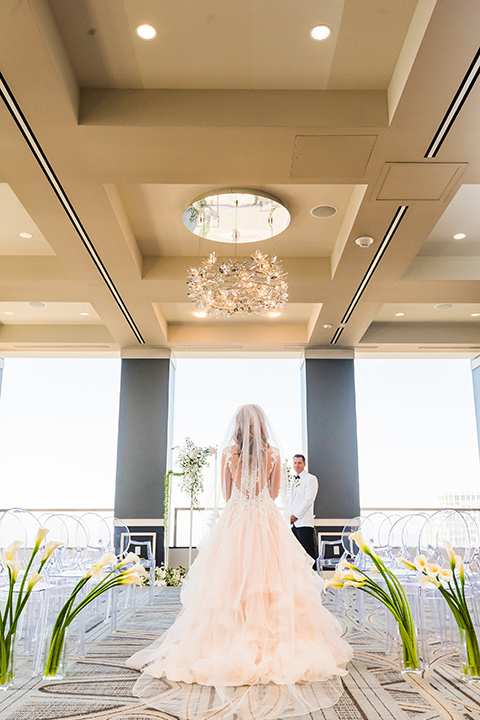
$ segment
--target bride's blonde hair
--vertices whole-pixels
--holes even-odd
[[[248,451],[251,456],[255,444],[254,439],[260,437],[263,451],[264,453],[268,446],[268,436],[265,417],[263,411],[258,405],[252,404],[248,404],[240,407],[237,411],[235,418],[235,426],[233,435],[233,439],[238,449],[240,455],[244,447],[246,429],[248,426]]]

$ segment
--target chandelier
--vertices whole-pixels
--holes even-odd
[[[186,280],[189,298],[202,316],[227,317],[237,314],[280,314],[288,299],[287,276],[276,256],[271,258],[257,249],[250,257],[241,259],[233,258],[218,260],[214,252],[198,267],[190,268]],[[186,227],[201,238],[235,245],[235,253],[238,243],[257,242],[270,238],[284,230],[290,222],[290,215],[286,209],[276,198],[256,191],[238,190],[231,189],[203,196],[192,202],[184,212],[183,221]]]
[[[244,313],[251,314],[281,313],[288,299],[288,286],[285,273],[276,257],[271,258],[257,250],[250,258],[241,261],[234,259],[217,261],[215,253],[211,254],[206,262],[198,267],[191,268],[187,277],[188,296],[198,310],[208,316],[218,317]]]

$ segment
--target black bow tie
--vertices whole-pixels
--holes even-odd
[[[294,477],[295,481],[296,480],[300,479],[300,477],[301,476],[297,475],[295,476]]]

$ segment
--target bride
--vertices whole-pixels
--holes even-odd
[[[245,720],[270,720],[299,716],[335,704],[342,691],[340,676],[348,674],[345,667],[352,656],[351,646],[341,637],[340,623],[322,606],[321,594],[322,580],[311,570],[311,559],[292,534],[274,501],[280,490],[281,466],[279,450],[275,447],[262,409],[254,404],[238,408],[221,457],[222,488],[227,504],[200,548],[181,591],[182,609],[172,627],[153,645],[135,654],[126,662],[130,667],[144,669],[133,691],[148,705],[183,720],[225,719],[234,715]]]

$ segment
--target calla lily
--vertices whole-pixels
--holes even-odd
[[[142,579],[138,574],[134,573],[135,574],[127,574],[123,579],[121,584],[123,584],[130,585],[128,584],[142,585],[143,583]]]
[[[344,587],[343,582],[337,582],[334,578],[330,578],[332,579],[326,581],[325,584],[325,588],[329,587],[337,589],[340,589]]]
[[[453,570],[455,567],[455,552],[451,543],[447,541],[440,541],[439,545],[444,548],[447,552],[448,558],[450,562],[451,569]]]
[[[24,544],[22,541],[13,541],[3,552],[2,550],[2,555],[6,563],[14,560],[14,557],[19,548]]]
[[[403,557],[397,557],[396,559],[396,563],[408,569],[415,570],[416,566]]]
[[[430,577],[436,578],[442,568],[437,564],[435,563],[427,563],[425,570]]]
[[[107,565],[117,565],[118,559],[116,555],[112,552],[106,552],[94,565],[100,568],[102,568]]]
[[[337,565],[336,569],[339,571],[343,570],[345,568],[351,568],[352,566],[351,562],[350,564],[346,559],[342,559]]]
[[[438,578],[443,581],[449,583],[452,581],[453,577],[453,573],[452,569],[446,568],[442,569],[438,575]]]
[[[367,546],[363,538],[362,534],[360,530],[359,530],[355,532],[351,534],[350,533],[349,539],[355,543],[361,550],[364,550]]]
[[[33,572],[29,579],[27,588],[31,590],[42,578],[43,576],[37,572]]]
[[[463,560],[459,555],[455,556],[456,565],[458,568],[460,578],[463,584],[465,581],[465,568]]]
[[[16,582],[16,580],[21,569],[21,565],[20,562],[13,560],[6,562],[7,567],[11,570],[10,571],[13,579],[13,582]]]
[[[430,585],[432,583],[436,585],[438,587],[439,583],[435,579],[435,578],[429,575],[425,574],[422,573],[422,574],[419,579],[419,583],[422,589],[424,589]]]
[[[415,557],[414,562],[415,568],[420,571],[426,569],[428,562],[426,556],[422,554]]]
[[[46,562],[51,555],[56,549],[64,544],[65,543],[63,543],[59,541],[48,541],[45,547],[45,550],[42,557],[41,562]]]
[[[362,587],[366,583],[353,580],[347,580],[344,584],[345,587],[353,587],[358,588]]]
[[[147,571],[142,565],[138,564],[132,566],[132,567],[122,571],[125,575],[129,574],[136,573],[143,576],[148,576],[149,573]]]
[[[38,548],[43,540],[50,531],[46,528],[40,528],[37,532],[35,540],[35,547]]]
[[[131,562],[139,563],[138,562],[139,558],[139,556],[132,552],[129,552],[123,560],[119,563],[118,567],[121,567]]]

